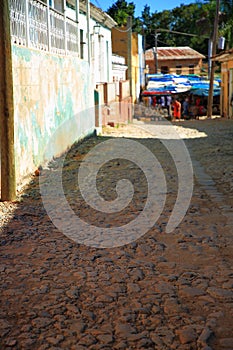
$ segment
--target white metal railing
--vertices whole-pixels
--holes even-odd
[[[27,39],[28,46],[31,46],[40,49],[48,50],[48,42],[47,19],[47,8],[44,4],[37,1],[32,0],[28,0],[27,3],[26,9],[28,9],[26,16],[29,35],[28,40]]]
[[[78,32],[78,23],[68,18],[66,18],[66,22],[67,44],[67,50],[73,52],[78,52],[79,50],[79,38],[77,34]]]
[[[65,29],[64,16],[61,14],[55,11],[50,11],[50,23],[51,43],[51,51],[54,52],[61,54],[64,54],[66,50],[65,49]]]
[[[48,6],[43,2],[39,0],[9,0],[12,42],[21,45],[35,48],[60,54],[79,54],[79,46],[78,23],[68,18],[63,14]]]
[[[26,9],[25,2],[16,0],[10,0],[10,9],[11,29],[12,41],[15,43],[22,45],[26,45],[27,38],[26,29]]]

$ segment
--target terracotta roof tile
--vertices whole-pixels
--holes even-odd
[[[206,57],[195,50],[187,46],[184,47],[158,47],[157,49],[158,55],[158,59],[161,60],[170,60],[178,58],[181,59],[199,59],[204,58]],[[145,55],[146,60],[154,60],[154,48],[150,48],[152,49],[146,50]]]

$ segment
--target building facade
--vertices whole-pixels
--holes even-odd
[[[74,143],[95,132],[97,123],[96,118],[95,91],[97,84],[113,84],[112,65],[111,29],[115,24],[114,20],[100,9],[89,3],[77,0],[27,0],[23,1],[13,0],[2,0],[0,4],[0,26],[1,30],[0,45],[0,59],[1,63],[0,80],[1,156],[1,199],[10,200],[14,197],[16,185],[20,183],[31,174],[45,161],[60,154]],[[126,91],[122,98],[127,101]],[[48,143],[50,147],[46,150]]]
[[[231,99],[233,95],[233,48],[229,50],[221,52],[213,58],[213,61],[217,61],[221,63],[221,87],[220,108],[220,112],[222,117],[233,119],[233,106],[231,106]]]
[[[112,68],[113,82],[124,81],[126,80],[126,72],[128,67],[127,66],[125,63],[125,57],[113,54],[112,57]]]
[[[142,36],[136,33],[133,33],[125,27],[113,27],[112,30],[112,47],[113,53],[124,57],[128,67],[127,72],[127,78],[131,83],[131,89],[132,99],[133,103],[137,102],[139,97],[140,90],[140,86],[144,84],[144,80],[141,73],[145,68],[144,54]]]
[[[157,47],[157,49],[153,48],[146,50],[145,55],[145,59],[147,68],[150,74],[158,73],[167,74],[179,74],[177,75],[186,74],[201,74],[202,62],[205,56],[192,49],[189,47]]]

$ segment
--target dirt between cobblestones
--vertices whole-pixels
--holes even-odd
[[[185,142],[192,158],[194,171],[194,189],[190,205],[183,220],[173,232],[167,234],[165,229],[176,200],[178,185],[176,167],[162,142],[151,133],[151,124],[139,122],[125,126],[105,128],[101,136],[91,138],[73,147],[67,155],[63,171],[63,186],[68,203],[76,214],[93,225],[110,228],[116,225],[125,225],[143,210],[148,192],[146,178],[138,167],[123,159],[113,160],[103,167],[97,178],[98,189],[106,201],[116,198],[115,186],[119,177],[131,179],[135,192],[133,200],[123,213],[105,215],[89,207],[81,196],[77,182],[78,168],[87,153],[100,143],[115,137],[129,137],[147,147],[158,159],[166,176],[167,188],[166,202],[160,217],[150,230],[135,241],[119,247],[99,249],[74,242],[56,228],[51,221],[42,204],[38,177],[32,177],[29,183],[19,194],[15,203],[0,203],[1,237],[1,277],[0,349],[57,350],[109,349],[204,350],[233,350],[233,273],[232,269],[233,195],[233,120],[217,120],[187,121],[173,124]],[[49,165],[56,172],[56,160]]]

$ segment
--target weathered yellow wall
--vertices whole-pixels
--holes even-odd
[[[123,29],[118,30],[114,28],[112,28],[112,51],[113,53],[124,57],[126,61],[126,65],[128,65],[128,48],[127,44],[128,42],[127,35],[128,35],[126,31],[125,33],[126,27],[121,28]]]
[[[138,35],[135,33],[133,33],[132,36],[131,54],[132,76],[131,75],[132,82],[132,101],[136,103],[137,85],[137,84],[141,85],[140,84],[139,58],[138,41]],[[126,31],[125,33],[126,27],[122,28],[122,29],[118,30],[114,28],[112,30],[112,47],[113,53],[122,56],[126,59],[126,65],[128,65],[128,35]],[[126,76],[128,80],[129,78],[129,72],[127,69]]]
[[[15,119],[15,142],[17,182],[35,170],[36,167],[42,163],[45,157],[44,153],[47,144],[53,136],[53,141],[50,145],[49,157],[60,154],[76,141],[93,132],[95,127],[94,100],[94,93],[91,81],[86,77],[90,76],[89,67],[87,63],[75,57],[67,57],[50,54],[13,45],[12,49],[13,69],[14,97]]]

